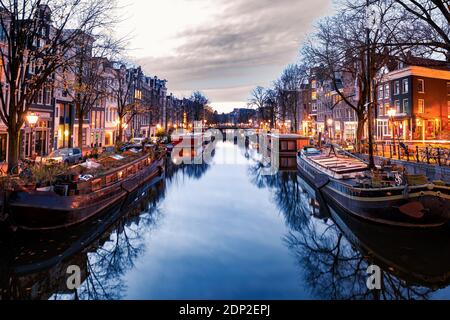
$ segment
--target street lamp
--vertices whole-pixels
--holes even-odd
[[[396,109],[392,108],[387,111],[387,113],[389,118],[391,119],[392,123],[392,135],[393,151],[393,155],[396,155],[395,138],[395,123]]]
[[[35,113],[31,113],[26,116],[26,118],[28,123],[31,129],[30,147],[32,145],[33,139],[33,129],[34,127],[37,123],[39,119],[39,118]],[[42,154],[42,149],[41,152]],[[31,149],[32,151],[32,148]]]
[[[329,118],[327,121],[329,136],[331,142],[332,140],[332,127],[334,122],[332,118]]]

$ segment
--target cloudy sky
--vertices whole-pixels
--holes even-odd
[[[145,73],[167,79],[169,90],[179,97],[189,96],[192,91],[199,90],[207,95],[213,107],[221,112],[227,112],[236,107],[245,106],[251,89],[258,85],[266,86],[279,76],[284,66],[295,61],[301,41],[311,29],[316,19],[331,12],[331,0],[119,0],[125,18],[118,29],[120,34],[127,34],[131,36],[129,57],[144,67]]]

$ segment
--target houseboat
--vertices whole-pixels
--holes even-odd
[[[130,162],[125,161],[120,166],[105,172],[87,181],[79,181],[64,185],[54,186],[52,191],[22,190],[12,191],[8,198],[7,209],[10,222],[15,227],[26,230],[39,231],[52,230],[66,228],[83,222],[113,207],[122,208],[134,200],[139,192],[145,185],[150,184],[152,180],[157,179],[164,174],[164,152],[158,152],[154,154],[139,152]]]
[[[192,161],[195,163],[202,160],[204,150],[206,149],[209,144],[213,141],[213,135],[209,132],[183,132],[171,135],[173,147],[171,152],[173,161],[176,163],[181,162],[188,160]]]
[[[299,172],[308,182],[318,190],[325,200],[331,202],[346,212],[358,217],[375,223],[408,228],[420,228],[441,227],[450,220],[450,186],[443,184],[439,185],[429,182],[426,177],[410,176],[401,172],[380,170],[369,171],[366,163],[346,152],[333,148],[327,149],[304,148],[298,155],[297,160]]]
[[[310,144],[309,138],[300,135],[294,134],[268,134],[266,140],[267,146],[269,150],[269,154],[268,154],[272,161],[278,161],[279,169],[283,171],[297,171],[297,164],[296,159],[298,150],[302,149]]]

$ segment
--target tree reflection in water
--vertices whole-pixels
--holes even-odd
[[[71,295],[72,298],[84,300],[115,300],[122,299],[126,288],[123,277],[128,270],[134,268],[136,259],[144,253],[146,246],[144,235],[149,232],[158,227],[159,221],[163,218],[163,214],[159,207],[160,199],[164,198],[165,186],[157,190],[152,190],[147,199],[131,209],[126,216],[121,218],[113,228],[111,232],[105,234],[94,244],[84,252],[87,256],[86,263],[87,278],[75,294]],[[53,299],[64,299],[68,296],[55,294]]]
[[[380,261],[399,261],[398,257],[393,257],[390,250],[383,251],[384,256],[377,256],[359,244],[361,240],[375,242],[381,239],[363,233],[356,234],[343,234],[342,227],[329,218],[329,212],[337,214],[335,210],[319,202],[311,188],[296,174],[285,173],[281,172],[274,176],[267,176],[261,175],[262,164],[257,163],[249,167],[249,174],[252,181],[259,188],[268,188],[272,190],[273,199],[291,230],[284,240],[297,261],[304,282],[314,296],[323,299],[430,299],[432,294],[439,288],[432,285],[422,286],[401,278],[396,272],[397,267]],[[374,264],[382,266],[382,290],[369,290],[367,286],[368,275],[367,270],[369,266]],[[396,246],[399,235],[385,234],[392,241],[391,245]],[[409,268],[408,263],[416,263],[412,260],[404,262],[405,266],[398,267]],[[445,282],[444,286],[448,286],[448,272],[445,276]],[[357,236],[365,237],[367,235],[369,239],[362,239]],[[442,262],[434,261],[435,265]],[[443,241],[449,241],[447,236]],[[362,225],[362,231],[366,227]],[[321,206],[316,210],[317,205]]]
[[[88,276],[81,287],[72,297],[77,299],[88,300],[123,299],[126,286],[123,280],[125,273],[135,267],[135,261],[143,254],[147,247],[145,242],[144,235],[151,233],[158,225],[164,215],[159,206],[161,199],[165,198],[166,187],[173,183],[178,184],[181,179],[200,179],[210,167],[206,164],[192,165],[174,165],[167,158],[165,182],[164,186],[151,194],[144,204],[134,208],[116,224],[113,231],[103,237],[105,241],[101,244],[96,246],[87,252],[87,270]],[[55,299],[67,298],[63,295],[54,295]]]

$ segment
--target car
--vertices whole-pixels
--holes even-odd
[[[77,148],[63,148],[65,149],[60,149],[56,150],[49,155],[49,156],[44,159],[45,163],[63,163],[67,165],[74,164],[75,164],[81,161],[83,157],[81,149]]]

